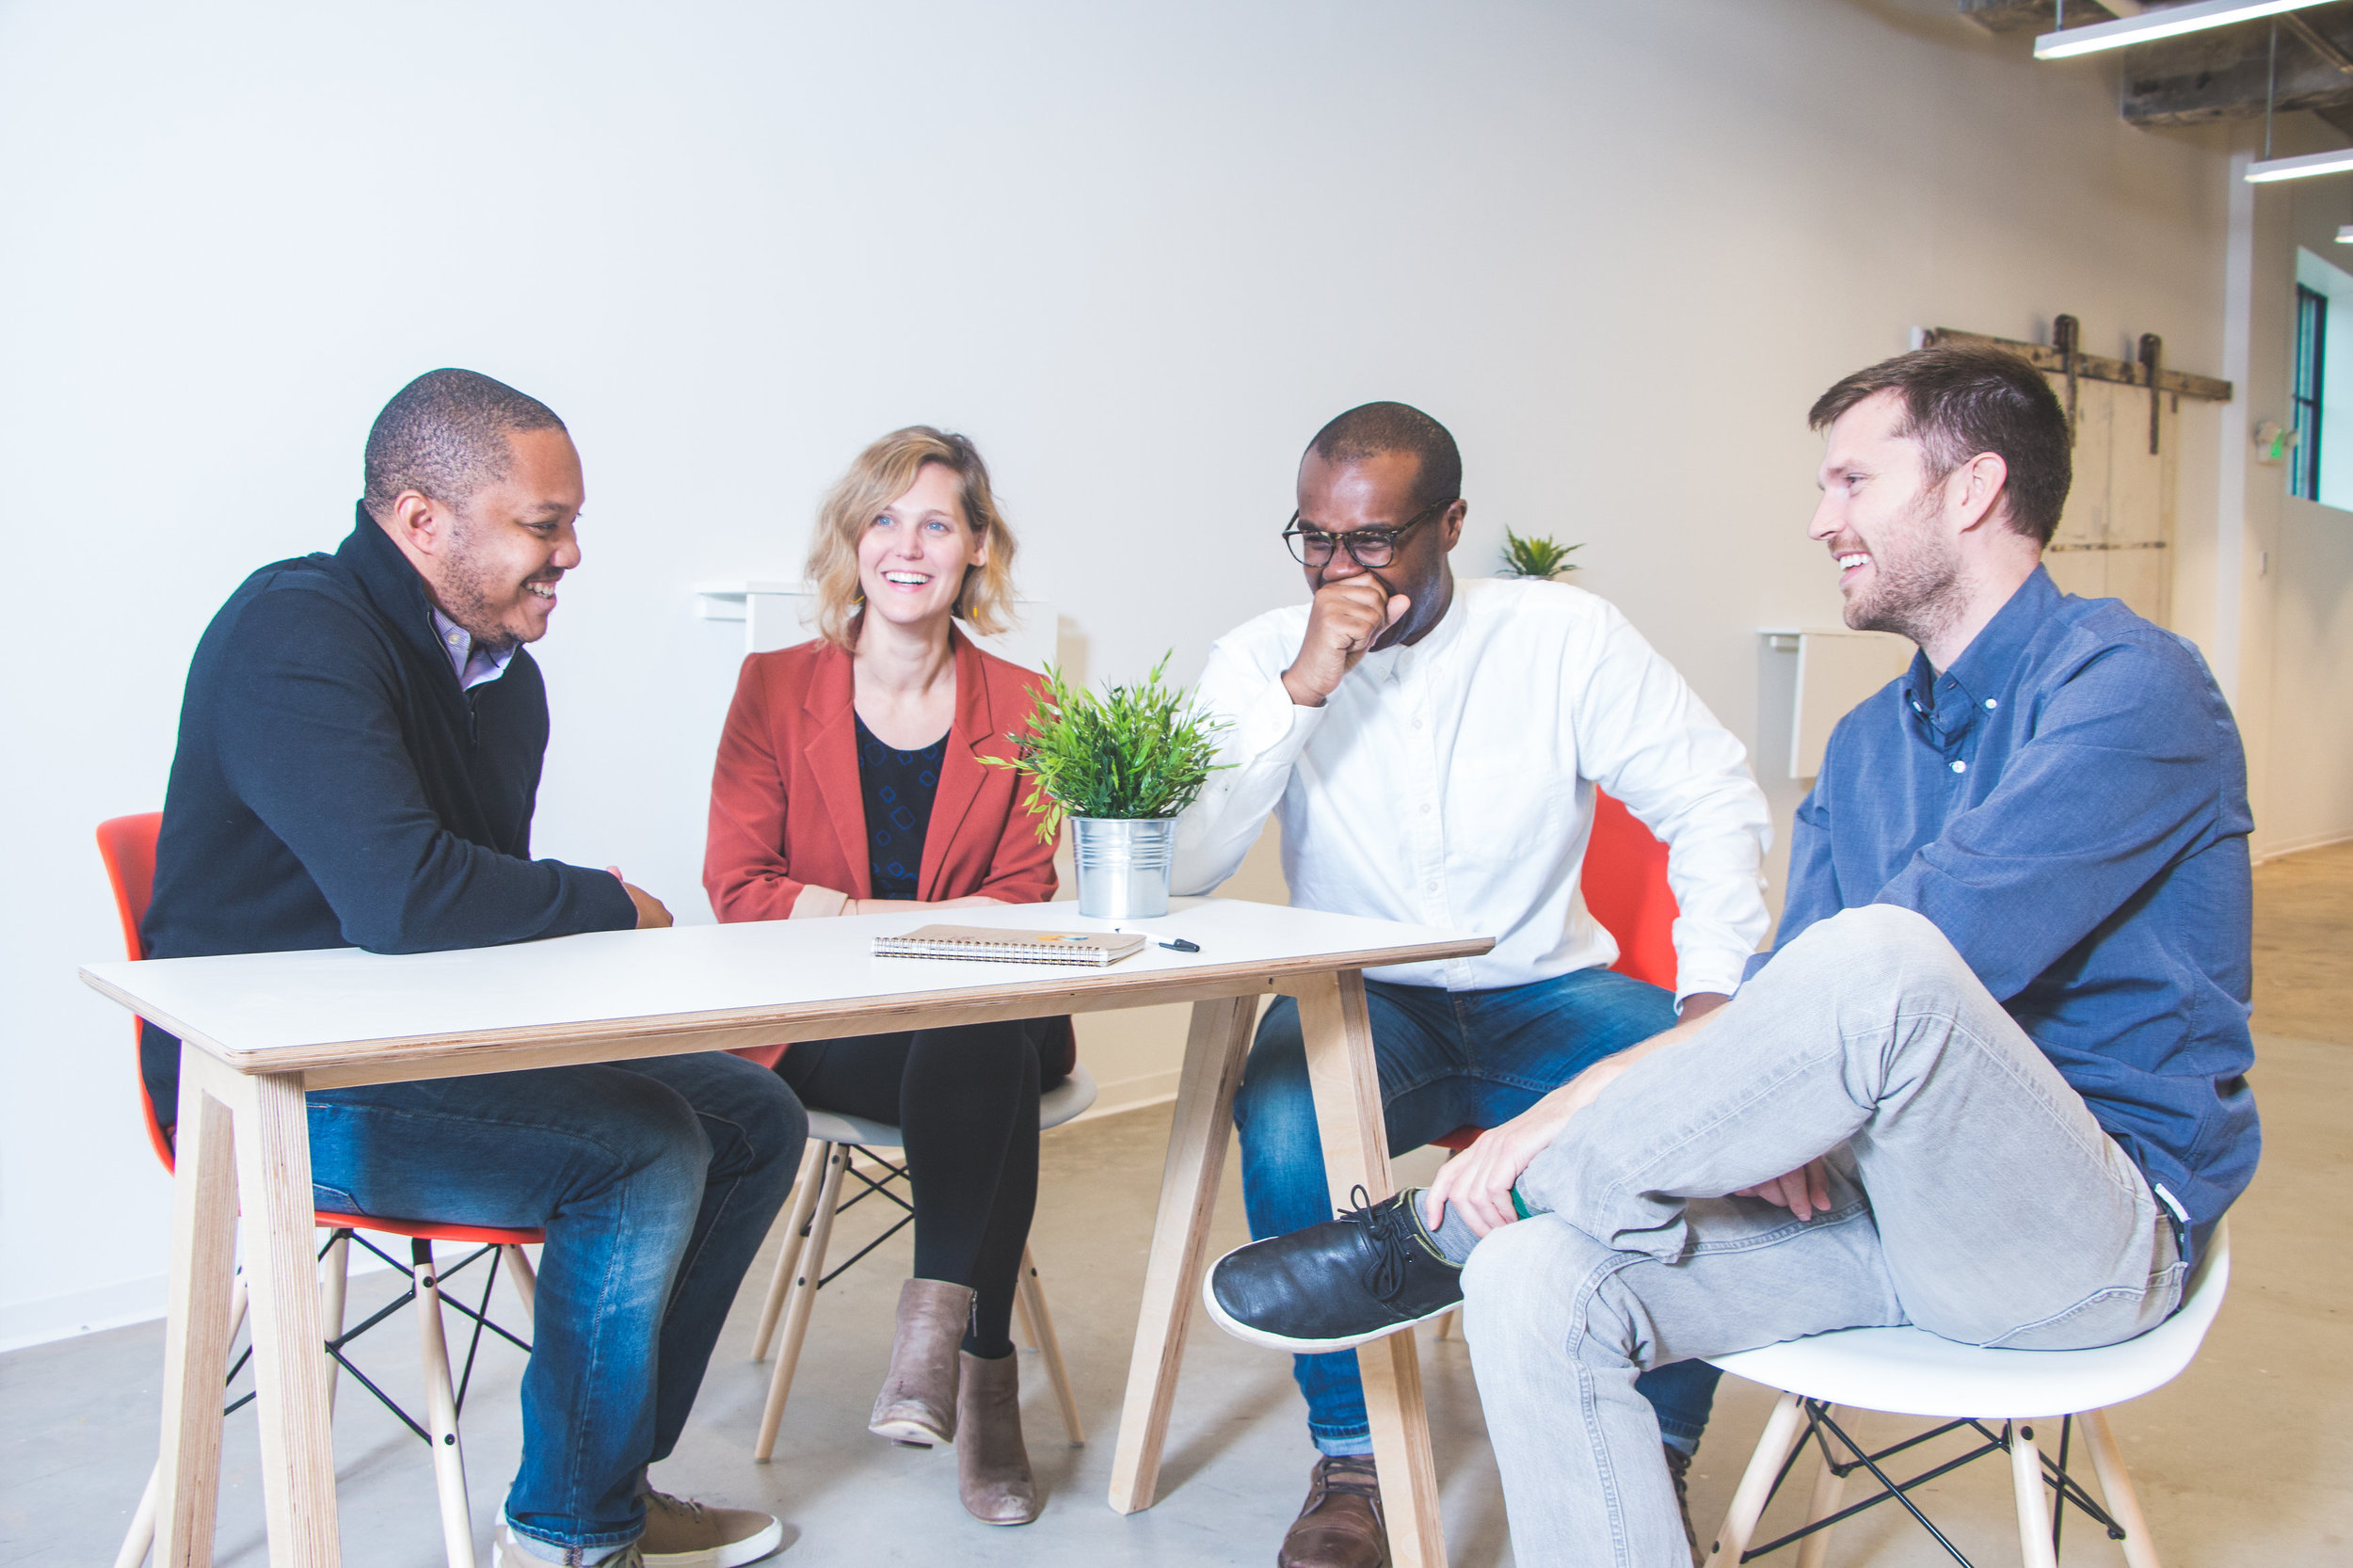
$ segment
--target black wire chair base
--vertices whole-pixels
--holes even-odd
[[[859,1181],[865,1189],[847,1200],[836,1203],[835,1218],[871,1197],[880,1197],[904,1211],[892,1224],[845,1260],[818,1277],[814,1288],[820,1289],[914,1222],[914,1210],[910,1201],[892,1189],[895,1184],[912,1184],[906,1166],[892,1161],[861,1145],[842,1144],[843,1174]],[[885,1173],[877,1179],[858,1169],[855,1156],[872,1161]],[[818,1219],[814,1212],[800,1233],[805,1241]]]
[[[357,1325],[324,1342],[325,1352],[429,1447],[432,1434],[344,1353],[346,1347],[402,1308],[417,1301],[419,1270],[430,1269],[443,1304],[473,1321],[462,1369],[455,1384],[454,1414],[460,1414],[484,1332],[493,1333],[528,1354],[532,1345],[488,1317],[487,1308],[498,1276],[495,1267],[485,1269],[479,1302],[472,1305],[447,1289],[450,1281],[466,1269],[499,1251],[497,1244],[484,1244],[455,1264],[440,1267],[432,1260],[427,1240],[412,1240],[410,1259],[405,1263],[353,1229],[331,1230],[313,1259],[323,1260],[338,1240],[356,1243],[407,1277],[408,1288]],[[227,1381],[232,1384],[252,1358],[250,1342],[230,1367]],[[223,1408],[225,1416],[251,1402],[258,1395],[250,1390]]]
[[[1874,1495],[1742,1554],[1742,1564],[1799,1542],[1890,1500],[1897,1502],[1963,1568],[1975,1568],[1970,1560],[1907,1495],[1913,1489],[1994,1453],[2009,1454],[2013,1440],[2034,1441],[2033,1427],[2005,1421],[1998,1434],[1983,1421],[1966,1418],[1948,1422],[1876,1451],[1865,1451],[1831,1416],[1828,1401],[1801,1399],[1809,1425],[1779,1470],[1766,1498],[1768,1508],[1810,1444],[1819,1448],[1823,1461],[1842,1481],[1858,1470],[1866,1470],[1881,1488]],[[2083,1512],[2114,1541],[2123,1542],[2127,1532],[2067,1471],[2073,1416],[2063,1417],[2058,1455],[2040,1454],[2044,1482],[2058,1494],[2052,1520],[2053,1553],[2058,1554],[2068,1504]],[[1980,1440],[1966,1451],[1902,1481],[1894,1480],[1881,1463],[1941,1437],[1965,1430]],[[1840,1461],[1830,1448],[1833,1436],[1850,1457]]]

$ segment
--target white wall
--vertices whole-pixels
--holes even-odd
[[[2247,620],[2264,640],[2265,673],[2261,744],[2265,755],[2255,848],[2271,856],[2353,837],[2353,512],[2344,504],[2353,494],[2353,279],[2337,264],[2353,259],[2353,248],[2335,245],[2336,229],[2353,218],[2353,178],[2318,179],[2258,196],[2258,226],[2266,268],[2281,251],[2289,277],[2323,284],[2331,303],[2326,367],[2334,389],[2324,422],[2323,492],[2334,504],[2319,504],[2286,494],[2286,470],[2250,465],[2250,516],[2262,519],[2245,587],[2251,605]],[[2254,385],[2263,408],[2248,410],[2258,419],[2288,406],[2285,381],[2293,376],[2294,290],[2288,286],[2256,316],[2255,336],[2278,344],[2281,359]],[[2337,146],[2345,139],[2333,128],[2300,124],[2297,145]]]
[[[212,609],[254,565],[334,543],[346,525],[367,422],[407,376],[440,363],[477,367],[547,399],[570,422],[587,463],[586,559],[544,645],[557,723],[537,836],[542,852],[624,867],[697,919],[703,788],[741,630],[693,618],[689,584],[794,570],[813,499],[862,441],[916,419],[963,427],[988,452],[1022,540],[1028,585],[1076,619],[1094,676],[1133,677],[1167,648],[1189,679],[1220,630],[1303,590],[1277,542],[1298,449],[1329,414],[1375,396],[1417,402],[1461,438],[1472,510],[1461,568],[1486,570],[1506,524],[1584,541],[1582,584],[1615,599],[1744,736],[1758,727],[1760,624],[1822,624],[1837,611],[1828,565],[1803,538],[1817,451],[1802,413],[1828,382],[1936,324],[2033,339],[2072,310],[2101,352],[2161,331],[2172,364],[2220,368],[2226,180],[2217,135],[2136,132],[2118,120],[2112,63],[2039,67],[1932,0],[1207,4],[1186,7],[517,4],[383,8],[32,4],[0,8],[0,503],[16,565],[0,808],[10,889],[0,922],[0,1342],[151,1310],[159,1299],[166,1190],[137,1133],[124,1021],[72,977],[117,941],[88,825],[160,801],[184,660]],[[2219,411],[2185,406],[2186,573],[2216,560]]]

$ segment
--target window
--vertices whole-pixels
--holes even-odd
[[[2297,289],[2297,328],[2292,405],[2294,424],[2300,437],[2290,456],[2289,488],[2292,494],[2313,501],[2320,501],[2323,401],[2326,385],[2325,344],[2329,299],[2324,295],[2299,282]]]

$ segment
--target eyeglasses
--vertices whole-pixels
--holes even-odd
[[[1396,527],[1371,527],[1335,532],[1302,526],[1296,510],[1282,536],[1296,559],[1305,566],[1320,567],[1332,561],[1337,546],[1344,549],[1358,567],[1370,568],[1389,566],[1394,559],[1398,541],[1406,534],[1454,504],[1452,500],[1437,503]]]

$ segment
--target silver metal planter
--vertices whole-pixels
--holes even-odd
[[[1070,817],[1078,884],[1079,913],[1084,917],[1117,920],[1156,918],[1166,914],[1170,899],[1175,819],[1099,819]]]

